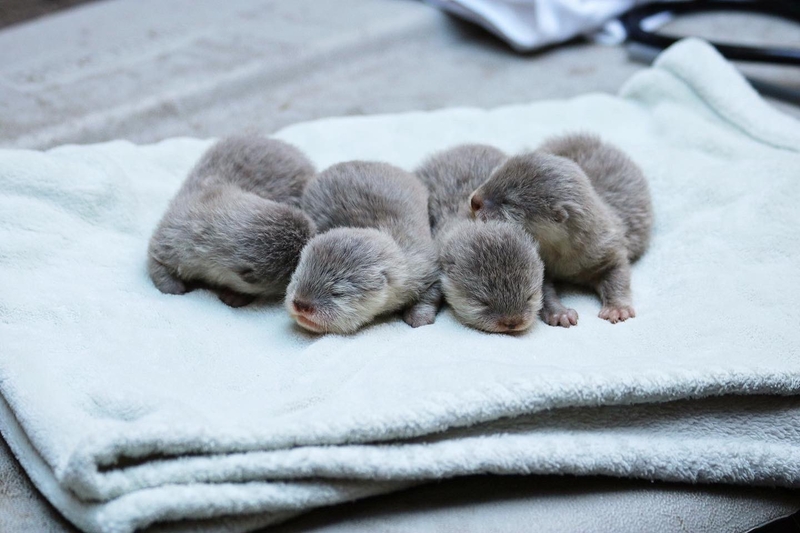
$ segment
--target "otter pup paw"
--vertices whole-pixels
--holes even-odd
[[[257,298],[254,296],[240,293],[227,289],[220,289],[217,294],[219,299],[228,306],[235,308],[241,307],[251,303]]]
[[[543,309],[541,313],[541,317],[544,322],[551,326],[558,326],[566,328],[577,325],[578,319],[578,313],[573,309],[563,307],[563,308],[554,310],[550,309]]]
[[[597,317],[607,320],[613,324],[635,317],[635,311],[631,305],[604,305]]]
[[[184,294],[190,290],[182,280],[173,275],[171,271],[162,263],[151,256],[148,259],[148,269],[151,278],[158,290],[165,294],[180,295]]]
[[[437,311],[437,306],[425,303],[427,304],[418,304],[409,308],[404,312],[403,319],[407,324],[414,328],[422,326],[434,324]]]
[[[169,276],[171,277],[165,277],[158,280],[157,287],[162,293],[174,295],[182,295],[186,293],[190,290],[182,280]]]

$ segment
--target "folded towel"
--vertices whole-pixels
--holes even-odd
[[[486,142],[512,152],[537,145],[547,135],[578,129],[593,130],[630,153],[650,180],[657,214],[652,247],[633,269],[633,290],[638,318],[615,326],[597,318],[599,300],[584,291],[566,295],[565,302],[581,314],[579,326],[568,330],[538,325],[521,337],[485,334],[461,326],[446,309],[432,326],[413,329],[391,316],[351,336],[312,336],[297,329],[278,303],[230,309],[204,290],[177,297],[159,293],[148,279],[145,267],[147,239],[169,199],[210,141],[175,139],[144,147],[120,141],[90,146],[65,146],[45,152],[0,150],[0,430],[38,488],[70,521],[91,532],[127,532],[153,524],[193,530],[199,523],[228,532],[277,522],[311,508],[385,492],[428,480],[477,472],[605,474],[653,479],[800,486],[800,371],[798,311],[800,124],[770,108],[712,48],[698,40],[686,40],[665,51],[652,68],[635,75],[616,96],[596,95],[491,110],[458,109],[427,113],[321,120],[288,128],[275,135],[304,149],[319,167],[353,158],[381,159],[411,169],[428,153],[461,142]]]

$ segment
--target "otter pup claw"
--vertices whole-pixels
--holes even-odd
[[[566,328],[577,325],[578,321],[578,314],[574,309],[566,308],[562,308],[557,310],[543,309],[541,313],[541,317],[544,322],[551,326],[558,326]]]
[[[540,313],[540,318],[546,323],[551,326],[560,326],[566,328],[577,325],[578,319],[578,313],[573,309],[565,307],[558,296],[553,282],[549,280],[545,280],[543,284],[543,307]]]
[[[627,320],[629,318],[633,318],[636,316],[633,307],[629,305],[625,305],[615,306],[609,305],[603,307],[597,316],[606,320],[613,324]]]

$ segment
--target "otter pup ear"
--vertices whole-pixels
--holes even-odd
[[[391,276],[388,269],[382,269],[381,271],[381,275],[382,275],[387,285],[390,285],[392,280]]]
[[[565,201],[556,203],[552,208],[552,215],[554,220],[558,223],[563,223],[567,221],[569,217],[575,214],[580,210],[580,206],[573,202]]]

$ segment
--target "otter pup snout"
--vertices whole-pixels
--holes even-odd
[[[313,314],[314,310],[314,306],[311,304],[301,299],[295,298],[292,302],[293,306],[297,313],[305,315],[308,314]]]
[[[475,220],[482,222],[486,222],[490,220],[500,220],[512,222],[519,222],[519,220],[515,219],[508,210],[504,209],[504,203],[503,198],[498,196],[494,191],[488,190],[484,187],[479,187],[470,195],[469,200],[470,213]]]
[[[479,212],[484,206],[485,202],[481,194],[478,194],[476,190],[470,197],[470,206],[473,214],[477,216]]]
[[[318,333],[323,331],[322,326],[314,321],[315,311],[315,306],[309,302],[296,296],[292,301],[290,313],[295,320],[302,326],[314,332]]]
[[[476,219],[483,222],[490,220],[495,212],[496,203],[491,196],[485,194],[479,190],[475,190],[469,198],[469,203],[472,216]]]
[[[513,318],[502,319],[498,321],[498,328],[510,332],[518,331],[523,324],[525,324],[525,320],[522,318],[517,317]]]
[[[289,311],[291,316],[304,328],[316,333],[321,333],[325,331],[325,326],[314,320],[316,308],[310,303],[302,299],[296,297],[292,301]]]

